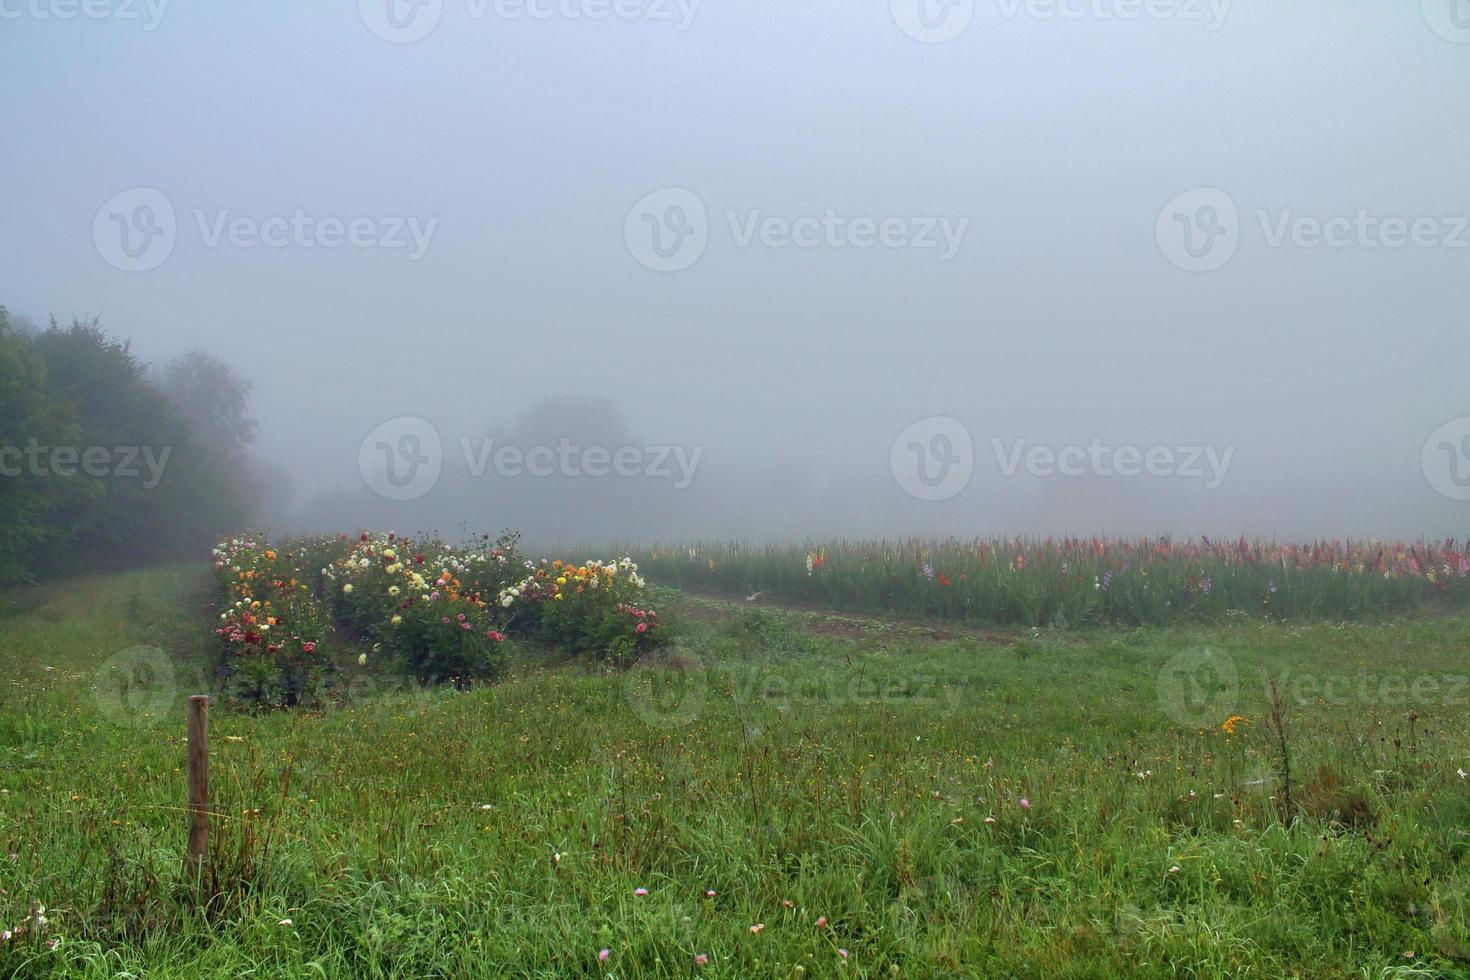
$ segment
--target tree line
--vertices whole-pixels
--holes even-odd
[[[255,427],[246,414],[250,385],[219,359],[194,349],[155,370],[134,355],[127,341],[109,337],[95,319],[34,329],[0,309],[0,587],[202,553],[219,534],[247,522],[258,493],[249,455]]]

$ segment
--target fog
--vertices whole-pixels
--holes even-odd
[[[1470,5],[1460,2],[1021,0],[470,0],[196,3],[0,0],[1,179],[0,302],[31,321],[94,315],[150,362],[202,347],[253,381],[254,454],[273,489],[259,521],[281,530],[517,528],[548,541],[1069,533],[1402,537],[1464,535],[1470,506],[1470,316]]]

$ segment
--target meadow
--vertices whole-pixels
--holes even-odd
[[[639,608],[657,608],[670,642],[635,658],[585,656],[456,578],[469,630],[453,615],[410,621],[489,671],[468,684],[392,654],[405,615],[373,599],[400,577],[382,542],[337,541],[337,558],[278,590],[301,605],[273,617],[278,651],[327,657],[320,686],[284,694],[290,708],[250,702],[220,672],[233,640],[219,624],[242,599],[230,560],[79,579],[0,595],[0,930],[0,974],[19,976],[314,976],[753,977],[1460,976],[1470,974],[1470,695],[1466,617],[1455,608],[1424,608],[1422,574],[1405,606],[1356,617],[1262,615],[1259,610],[1141,625],[984,622],[983,616],[821,613],[766,605],[780,597],[838,609],[841,594],[722,599],[658,588],[660,558],[637,557],[649,579]],[[212,692],[213,854],[202,879],[185,870],[184,695]],[[551,609],[570,600],[582,563],[531,586]],[[683,564],[716,575],[734,559],[682,552]],[[379,552],[350,582],[338,576],[364,544]],[[841,567],[830,545],[823,565],[790,574],[796,585]],[[727,593],[761,585],[731,571]],[[1364,589],[1402,586],[1379,573]]]

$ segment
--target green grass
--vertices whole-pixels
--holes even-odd
[[[1237,618],[1212,627],[990,632],[756,609],[742,603],[660,598],[682,616],[676,666],[609,673],[523,649],[508,681],[469,692],[387,690],[371,673],[347,677],[351,703],[316,713],[212,714],[216,854],[205,907],[184,867],[183,696],[206,682],[189,651],[207,649],[207,569],[185,567],[72,582],[5,598],[0,627],[0,929],[21,923],[33,901],[46,905],[50,940],[0,947],[0,974],[180,977],[237,975],[743,977],[1461,976],[1470,973],[1470,801],[1470,691],[1465,618],[1284,626]],[[1285,695],[1292,810],[1265,708],[1271,679]],[[141,683],[119,696],[117,665]],[[1249,718],[1230,736],[1218,727],[1232,713]],[[139,644],[163,647],[170,664],[134,650]]]

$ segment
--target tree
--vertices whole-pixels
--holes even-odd
[[[27,339],[12,330],[5,307],[0,307],[0,516],[0,587],[31,580],[33,556],[41,550],[65,545],[74,530],[57,516],[101,494],[96,482],[82,476],[61,476],[33,466],[25,453],[29,446],[48,448],[76,444],[81,433],[64,406],[46,394],[44,363],[31,351]]]
[[[252,384],[238,376],[227,363],[201,350],[191,349],[170,362],[165,369],[161,381],[162,389],[196,434],[206,445],[224,452],[228,458],[237,459],[246,454],[254,442],[256,422],[245,415]]]

